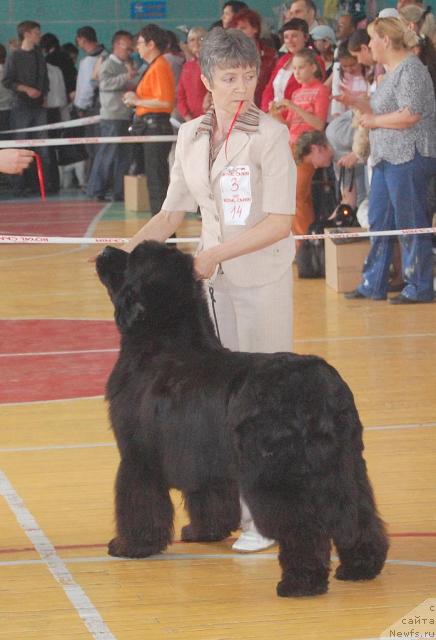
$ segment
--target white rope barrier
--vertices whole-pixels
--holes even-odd
[[[48,130],[53,130],[73,128],[99,123],[101,119],[101,115],[95,115],[76,119],[72,120],[62,121],[50,124],[46,124],[38,126],[16,129],[12,129],[1,132],[2,134],[39,131]]]
[[[78,118],[71,120],[62,121],[54,123],[31,127],[5,130],[0,133],[4,134],[50,130],[61,130],[71,128],[75,128],[99,123],[101,120],[101,115],[95,115],[86,117]],[[170,123],[174,128],[179,129],[182,123],[174,117],[170,117]]]
[[[79,244],[83,245],[104,244],[123,244],[128,242],[130,238],[110,238],[100,237],[96,238],[86,237],[62,237],[54,236],[50,237],[44,236],[27,236],[5,235],[0,235],[0,244]],[[167,243],[198,243],[201,238],[197,237],[195,238],[168,238]]]
[[[49,236],[0,235],[0,244],[80,244],[84,245],[103,244],[123,244],[128,242],[131,238],[103,237],[71,237]],[[427,228],[393,230],[385,231],[379,231],[333,232],[321,234],[297,235],[293,236],[295,240],[332,239],[330,240],[343,239],[349,239],[375,237],[406,236],[428,234],[436,234],[436,227],[431,227]],[[201,237],[179,237],[167,239],[167,243],[198,243]]]
[[[60,146],[84,144],[133,143],[172,142],[177,140],[177,136],[173,134],[170,135],[138,136],[95,137],[91,137],[44,139],[29,139],[7,140],[0,140],[0,148],[31,148],[51,146]]]

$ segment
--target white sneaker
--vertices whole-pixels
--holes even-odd
[[[262,536],[259,532],[250,530],[242,532],[238,539],[234,543],[232,546],[232,550],[242,553],[247,553],[260,551],[276,545],[276,541]]]

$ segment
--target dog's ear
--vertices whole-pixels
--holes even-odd
[[[141,302],[137,299],[131,287],[127,285],[116,298],[115,305],[115,319],[118,326],[121,330],[127,330],[132,329],[137,322],[143,321],[145,309]]]
[[[101,254],[96,258],[96,269],[100,280],[107,289],[111,298],[119,291],[123,284],[125,279],[125,271],[126,271],[129,254],[122,250],[113,247],[107,246]]]

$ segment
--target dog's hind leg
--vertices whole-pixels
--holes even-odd
[[[292,497],[288,498],[282,489],[252,489],[243,493],[258,529],[265,536],[277,540],[279,547],[279,560],[282,570],[282,578],[277,587],[277,594],[282,597],[289,597],[319,595],[327,592],[330,567],[330,538],[324,528],[316,519],[316,513],[313,512],[312,501],[303,491],[295,486],[289,490]]]
[[[193,492],[185,493],[185,506],[190,517],[190,524],[182,528],[181,539],[186,542],[200,542],[219,541],[226,538],[239,527],[241,517],[238,487],[236,483],[222,480],[209,484],[200,490]]]
[[[134,558],[144,557],[161,552],[171,542],[173,531],[173,508],[168,489],[159,474],[155,474],[147,467],[144,459],[138,461],[138,456],[125,456],[121,461],[118,471],[116,483],[116,511],[117,537],[109,542],[108,551],[109,555]]]
[[[343,499],[341,506],[341,517],[338,521],[333,531],[333,539],[339,556],[340,562],[335,574],[336,578],[342,580],[367,580],[375,578],[381,571],[385,562],[389,545],[383,522],[377,512],[372,490],[367,476],[365,463],[363,459],[356,462],[356,468],[354,476],[356,484],[347,504]]]

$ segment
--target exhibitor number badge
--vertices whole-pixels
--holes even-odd
[[[250,212],[252,202],[250,176],[250,169],[248,165],[239,165],[234,167],[229,166],[221,173],[220,184],[224,216],[224,223],[227,225],[245,225]]]

